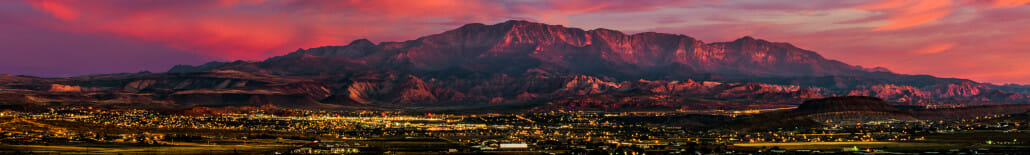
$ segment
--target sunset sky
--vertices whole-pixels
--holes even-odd
[[[526,20],[586,29],[605,28],[631,33],[652,32],[683,34],[708,42],[724,42],[747,36],[778,42],[789,42],[799,47],[817,52],[828,58],[866,67],[882,66],[898,73],[964,78],[1000,84],[1011,83],[1030,84],[1030,0],[823,0],[705,0],[683,1],[657,0],[652,1],[570,0],[551,1],[537,0],[492,1],[460,0],[113,0],[66,0],[38,1],[0,0],[0,62],[0,73],[53,77],[103,73],[134,72],[145,70],[162,72],[177,64],[197,65],[208,61],[259,60],[305,48],[329,45],[343,45],[355,39],[366,38],[374,42],[407,40],[456,28],[467,23],[481,23],[492,24],[512,19]]]

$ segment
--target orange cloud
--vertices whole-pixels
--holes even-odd
[[[887,0],[879,3],[864,6],[860,6],[859,9],[871,11],[880,11],[887,12],[888,15],[886,24],[872,30],[876,31],[885,31],[896,30],[914,26],[931,22],[935,20],[943,18],[949,15],[953,10],[953,2],[950,0]]]
[[[920,54],[933,54],[943,52],[952,48],[955,47],[956,43],[944,43],[940,44],[936,44],[915,50],[911,53]]]

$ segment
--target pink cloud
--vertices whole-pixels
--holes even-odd
[[[33,1],[33,5],[45,12],[52,14],[60,20],[50,26],[71,31],[89,33],[119,36],[128,39],[134,39],[164,43],[169,46],[189,51],[193,51],[214,56],[250,59],[257,59],[265,56],[263,52],[301,43],[291,40],[300,39],[296,32],[298,27],[284,17],[266,14],[237,13],[229,15],[199,15],[198,13],[212,12],[216,9],[228,5],[237,5],[242,3],[232,4],[227,4],[223,2],[198,3],[178,4],[182,6],[166,7],[159,9],[144,9],[155,4],[132,1],[112,1],[112,3],[125,5],[98,5],[91,1]],[[136,4],[143,9],[137,9]],[[275,22],[280,19],[284,22]]]
[[[1024,60],[1029,54],[1021,54],[1030,49],[1024,45],[1030,42],[1030,31],[1022,28],[1030,24],[1026,0],[896,0],[874,1],[850,0],[820,2],[802,1],[780,1],[774,2],[750,0],[700,1],[635,1],[613,0],[591,1],[580,0],[560,1],[529,0],[519,1],[445,0],[435,1],[377,0],[285,0],[275,1],[253,0],[222,0],[216,1],[196,0],[162,1],[115,0],[98,3],[91,1],[54,1],[32,0],[26,4],[33,7],[32,13],[43,14],[53,18],[11,16],[11,18],[32,18],[56,30],[122,39],[127,41],[152,43],[226,60],[246,59],[257,60],[303,48],[344,44],[354,39],[368,38],[374,41],[402,41],[451,29],[465,23],[493,23],[511,19],[524,19],[584,28],[600,27],[628,31],[652,31],[683,34],[710,42],[729,41],[747,35],[778,42],[789,42],[799,47],[816,51],[828,57],[863,66],[883,66],[902,73],[939,75],[994,82],[1011,82],[1030,83]]]
[[[507,2],[503,4],[510,9],[509,13],[521,14],[538,18],[544,22],[555,24],[569,24],[568,21],[569,16],[581,14],[611,13],[628,12],[643,12],[652,11],[664,8],[675,8],[687,6],[698,3],[713,2],[713,0],[696,1],[688,0],[662,0],[640,1],[610,0],[573,0],[551,1],[542,0],[544,1],[525,1]]]
[[[856,7],[843,7],[839,9],[832,7],[817,11],[825,14],[787,16],[787,19],[800,19],[794,22],[781,20],[770,22],[748,18],[740,18],[752,15],[742,10],[730,10],[704,14],[701,21],[717,21],[712,24],[678,25],[659,27],[645,31],[667,32],[685,34],[709,42],[728,41],[739,37],[744,34],[772,41],[787,42],[802,48],[815,51],[828,58],[840,60],[850,64],[866,66],[882,66],[899,73],[912,74],[926,74],[944,77],[969,78],[977,81],[1001,83],[1030,83],[1030,63],[1025,62],[1025,58],[1030,58],[1030,46],[1025,46],[1030,40],[1030,29],[1021,28],[1030,24],[1030,19],[1023,18],[1030,10],[1026,9],[1017,9],[1025,6],[1006,8],[985,7],[957,1],[951,4],[952,15],[935,18],[929,22],[904,27],[893,25],[890,21],[898,18],[896,13],[904,13],[906,9],[918,10],[913,12],[927,12],[927,9],[912,9],[934,7],[916,7],[920,2],[888,1],[893,3],[876,3],[856,5],[880,10],[858,11],[851,9]],[[764,11],[794,15],[794,10],[778,10],[772,7],[764,7]],[[710,20],[710,17],[727,17],[738,20],[731,22],[724,20]],[[845,27],[812,30],[803,27],[830,27],[844,25]],[[878,28],[891,28],[891,30],[869,31]],[[835,18],[850,14],[853,18]],[[779,18],[783,16],[773,16],[770,18]]]
[[[361,38],[383,39],[388,41],[408,39],[453,28],[453,23],[494,22],[514,18],[531,18],[561,23],[566,22],[566,16],[591,12],[612,12],[641,11],[684,4],[688,1],[656,1],[643,3],[624,1],[526,1],[514,2],[447,0],[419,1],[397,0],[357,0],[347,1],[325,0],[287,0],[279,1],[245,0],[197,1],[192,0],[176,1],[156,1],[114,0],[101,3],[74,0],[62,1],[31,0],[30,4],[40,11],[51,15],[57,19],[51,26],[70,31],[103,35],[112,35],[134,40],[142,40],[162,43],[174,48],[227,59],[261,59],[297,49],[344,43]]]
[[[952,49],[957,44],[953,43],[938,43],[940,44],[936,44],[932,45],[912,51],[912,53],[919,54],[934,54],[946,51],[947,50]]]
[[[79,13],[62,3],[55,1],[33,1],[33,5],[38,8],[42,10],[50,13],[57,18],[64,20],[74,20],[79,17]]]
[[[995,8],[1008,8],[1013,7],[1022,6],[1030,4],[1030,0],[975,0],[974,3],[981,3],[986,5],[987,6]]]
[[[887,24],[881,26],[872,30],[877,31],[887,31],[901,29],[927,23],[946,17],[953,11],[953,4],[951,0],[919,0],[915,1],[905,0],[887,0],[879,3],[872,4],[859,7],[859,9],[871,11],[883,11],[888,13]]]
[[[361,15],[370,16],[370,18],[386,18],[390,19],[403,18],[409,18],[413,20],[417,20],[427,18],[482,18],[496,16],[506,13],[507,10],[500,5],[483,1],[443,0],[421,1],[395,0],[352,0],[348,1],[328,0],[289,0],[271,4],[282,6],[290,11],[315,13],[326,16],[352,16]]]

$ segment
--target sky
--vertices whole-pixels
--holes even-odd
[[[586,29],[605,28],[631,33],[652,32],[683,34],[708,42],[724,42],[747,36],[778,42],[787,42],[799,47],[817,52],[828,58],[866,67],[885,67],[896,73],[919,74],[969,79],[998,84],[1030,84],[1030,0],[678,0],[562,0],[558,1],[532,0],[283,0],[0,0],[0,57],[0,74],[10,74],[55,77],[143,71],[162,72],[177,64],[197,65],[210,61],[261,60],[305,48],[333,45],[344,45],[353,40],[365,38],[377,42],[408,40],[453,29],[468,23],[492,24],[514,19],[561,25]]]

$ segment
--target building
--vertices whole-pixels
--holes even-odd
[[[528,149],[528,144],[524,143],[503,143],[499,144],[499,149],[509,150],[524,149]]]

